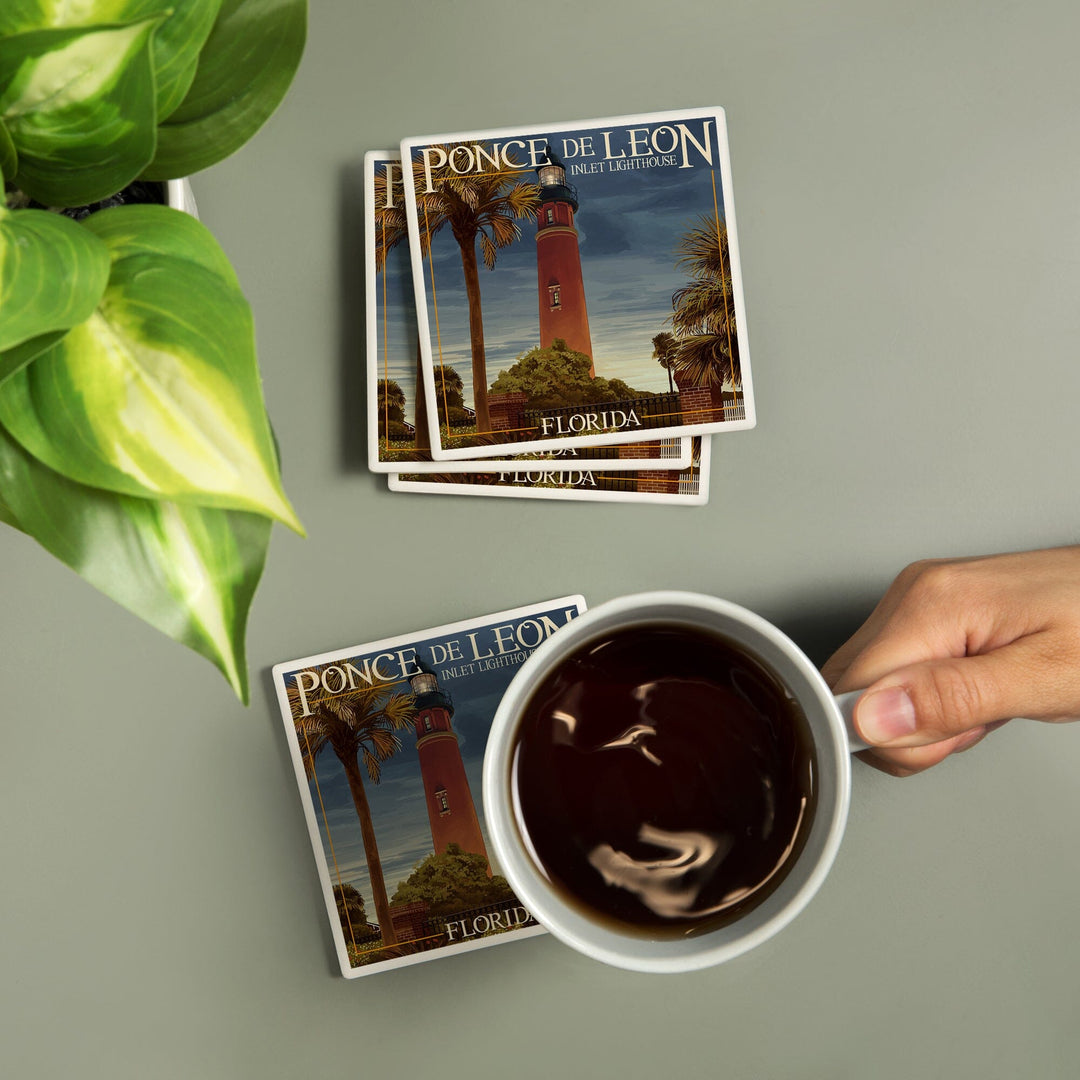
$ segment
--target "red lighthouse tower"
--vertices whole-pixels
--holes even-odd
[[[546,149],[547,163],[537,167],[540,205],[537,214],[537,256],[540,345],[545,348],[561,337],[571,349],[592,357],[592,347],[581,265],[577,230],[573,222],[578,205],[576,189],[567,184],[564,166],[549,144]],[[590,375],[595,377],[595,368],[590,366]]]
[[[417,739],[416,744],[425,792],[425,797],[435,853],[440,854],[452,843],[458,844],[464,851],[488,857],[456,735],[451,726],[454,709],[450,695],[440,689],[435,672],[418,660],[419,672],[409,680],[416,699],[417,715],[414,722]]]

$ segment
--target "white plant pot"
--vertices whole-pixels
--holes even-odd
[[[167,205],[181,210],[198,219],[198,212],[191,186],[187,178],[166,181],[166,197]]]

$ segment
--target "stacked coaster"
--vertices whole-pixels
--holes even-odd
[[[402,140],[400,151],[370,151],[365,157],[369,461],[372,471],[387,473],[392,491],[701,505],[707,501],[711,434],[754,427],[755,417],[724,112],[711,108]]]

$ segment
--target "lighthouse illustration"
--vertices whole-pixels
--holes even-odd
[[[565,167],[549,144],[545,151],[547,163],[537,167],[540,205],[537,214],[537,257],[540,345],[548,348],[556,338],[562,338],[569,348],[592,358],[593,354],[581,265],[577,230],[573,222],[578,204],[576,189],[567,184]],[[590,376],[595,377],[595,366],[590,366]]]
[[[414,695],[417,712],[414,723],[417,740],[416,745],[423,782],[434,850],[439,855],[452,843],[456,843],[466,852],[488,856],[464,766],[456,734],[450,725],[454,710],[451,696],[440,688],[435,672],[418,659],[419,672],[409,680]]]

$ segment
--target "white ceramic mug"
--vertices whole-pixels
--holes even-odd
[[[850,795],[851,752],[865,747],[854,733],[850,713],[859,692],[834,697],[817,669],[792,640],[765,619],[733,603],[697,593],[668,591],[625,596],[603,604],[578,617],[543,643],[518,670],[496,712],[486,750],[483,775],[483,802],[490,838],[500,867],[520,900],[554,936],[586,955],[618,967],[647,972],[679,972],[702,968],[728,960],[767,940],[794,919],[816,893],[832,865],[844,831]],[[638,934],[620,933],[563,900],[530,854],[518,823],[512,779],[513,755],[520,718],[535,688],[562,662],[584,644],[614,631],[652,624],[680,625],[714,632],[738,644],[771,670],[799,701],[809,723],[817,760],[817,805],[805,846],[782,883],[764,900],[733,923],[699,935],[652,939]]]

